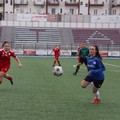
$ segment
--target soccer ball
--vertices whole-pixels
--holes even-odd
[[[55,76],[61,76],[63,74],[63,70],[61,66],[55,66],[52,71]]]

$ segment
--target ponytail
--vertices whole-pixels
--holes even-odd
[[[92,45],[95,47],[96,51],[96,55],[102,62],[102,58],[100,54],[99,49],[97,45]]]

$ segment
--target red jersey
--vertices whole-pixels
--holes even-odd
[[[15,58],[16,58],[16,54],[12,51],[10,49],[7,53],[4,49],[0,49],[0,67],[7,66],[5,65],[9,66],[10,64],[10,58],[11,56]]]
[[[79,47],[77,51],[77,54],[79,54],[81,48]],[[78,59],[79,62],[80,60],[81,55],[77,57]]]
[[[80,52],[80,47],[79,47],[77,52]]]
[[[56,48],[53,48],[54,56],[60,56],[60,49],[58,47],[54,47]]]

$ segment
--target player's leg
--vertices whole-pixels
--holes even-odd
[[[98,104],[100,101],[100,92],[98,90],[102,85],[104,81],[105,80],[94,80],[93,82],[94,84],[93,89],[93,93],[95,97],[94,96],[93,104]]]
[[[84,88],[85,88],[92,82],[89,82],[85,80],[84,79],[81,83],[81,87]]]
[[[13,81],[11,76],[6,73],[4,76],[4,78],[8,79],[10,81],[11,85],[13,85]]]
[[[61,66],[59,58],[57,61],[59,66]]]
[[[80,60],[80,56],[77,57],[79,63]]]
[[[100,92],[97,90],[100,88],[96,88],[94,85],[93,89],[93,93],[95,97],[94,98],[92,102],[94,104],[98,104],[100,101]]]
[[[8,65],[2,67],[1,70],[4,74],[3,77],[9,80],[13,86],[12,76],[11,78],[11,76],[7,74],[7,70],[8,71],[10,67],[9,63]]]
[[[84,57],[83,62],[87,68],[87,59],[85,58]]]
[[[56,59],[59,66],[61,66],[59,58],[59,56],[56,56]]]
[[[86,78],[81,82],[81,87],[84,88],[92,87],[93,89],[94,96],[95,96],[92,102],[94,104],[98,104],[100,101],[100,94],[98,90],[99,88],[96,87],[92,81],[94,81],[88,76],[84,77]]]
[[[87,75],[81,83],[81,87],[84,88],[92,88],[94,86],[93,79],[90,79],[92,78],[88,76]]]
[[[54,58],[53,67],[55,66],[56,62],[56,58]]]
[[[85,80],[82,80],[81,85],[82,89],[83,88],[93,87],[93,81],[92,83],[93,79],[92,81],[91,77],[87,76],[83,79]]]
[[[0,71],[0,85],[2,83],[3,79],[3,78],[5,74],[4,72]]]
[[[74,71],[73,75],[77,75],[78,71],[79,71],[81,63],[79,61],[78,64],[77,64],[75,72]]]

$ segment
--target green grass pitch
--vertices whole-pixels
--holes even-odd
[[[79,86],[82,80],[86,76],[87,72],[86,68],[83,64],[77,76],[73,76],[72,72],[73,73],[75,69],[73,66],[77,63],[77,59],[72,58],[72,59],[65,58],[61,58],[61,62],[64,72],[61,77],[57,77],[52,74],[52,70],[53,58],[20,58],[23,64],[23,68],[19,69],[16,61],[12,59],[12,63],[11,68],[8,73],[14,77],[14,83],[13,87],[8,80],[4,79],[2,84],[0,86],[0,120],[120,120],[120,102],[119,104],[120,96],[120,60],[104,60],[106,68],[105,77],[105,81],[102,86],[100,90],[101,96],[101,103],[97,105],[93,105],[91,102],[93,98],[92,90],[89,88],[84,89]]]

